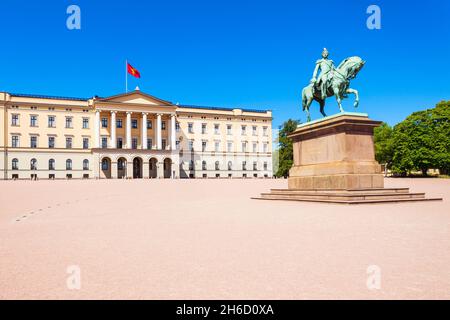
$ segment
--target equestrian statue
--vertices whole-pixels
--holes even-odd
[[[347,98],[350,93],[355,95],[354,107],[357,108],[359,104],[359,96],[358,91],[349,87],[350,83],[350,80],[354,79],[366,62],[359,57],[355,56],[345,59],[336,69],[333,60],[328,59],[329,54],[327,49],[325,47],[322,53],[322,59],[317,60],[313,75],[309,85],[302,90],[302,101],[303,111],[306,111],[307,115],[307,122],[311,121],[309,109],[312,102],[314,100],[318,102],[320,106],[320,112],[325,117],[326,115],[324,109],[326,97],[327,98],[335,95],[340,111],[341,112],[345,112],[341,105],[342,99]],[[319,70],[320,74],[318,75]]]

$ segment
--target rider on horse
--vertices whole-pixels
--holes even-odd
[[[321,96],[324,101],[327,97],[327,86],[329,82],[333,78],[334,74],[335,68],[333,60],[328,59],[328,55],[329,55],[328,51],[325,47],[322,53],[322,59],[317,60],[313,75],[311,82],[314,87],[320,85],[321,91]],[[316,78],[319,68],[321,72],[318,78]]]

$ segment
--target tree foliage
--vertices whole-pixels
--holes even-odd
[[[393,130],[387,123],[383,123],[380,127],[375,128],[374,133],[375,155],[376,159],[380,164],[384,164],[388,168],[390,168],[392,164],[393,152],[394,151],[393,146],[392,140]]]
[[[289,169],[290,169],[293,163],[293,151],[291,138],[286,137],[295,130],[300,122],[296,120],[289,119],[283,123],[280,127],[279,136],[279,166],[277,172],[274,174],[278,177],[287,177],[289,173]]]
[[[397,124],[391,131],[388,125],[383,124],[381,127],[376,129],[374,138],[377,161],[387,164],[395,174],[405,175],[413,171],[420,170],[425,176],[428,169],[433,168],[439,169],[441,173],[448,174],[450,167],[450,101],[438,103],[435,108],[414,112],[403,121]]]

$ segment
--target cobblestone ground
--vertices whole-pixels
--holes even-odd
[[[413,191],[424,191],[430,196],[443,196],[443,202],[408,203],[353,206],[330,204],[251,200],[250,197],[272,188],[286,187],[287,182],[282,180],[197,180],[7,181],[0,182],[0,298],[77,299],[142,299],[386,299],[450,299],[450,179],[386,179],[386,187],[410,186]]]

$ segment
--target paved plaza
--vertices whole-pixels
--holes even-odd
[[[366,205],[348,205],[278,201],[258,201],[249,198],[271,189],[287,187],[287,181],[274,179],[136,180],[10,181],[0,181],[0,299],[9,299],[229,299],[450,299],[450,179],[393,179],[385,179],[385,187],[410,187],[412,192],[426,192],[429,197],[444,197],[444,201],[433,202]],[[379,270],[380,288],[370,290],[367,285],[368,270]],[[67,284],[74,268],[80,271],[80,288],[69,288]]]

